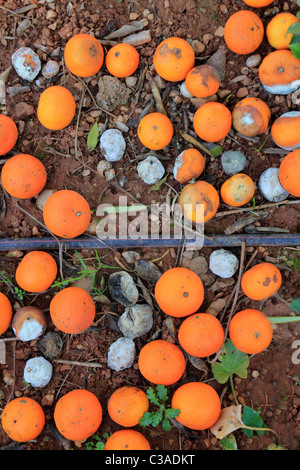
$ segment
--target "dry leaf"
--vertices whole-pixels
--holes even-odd
[[[121,28],[106,36],[105,39],[109,40],[112,39],[120,38],[141,30],[147,25],[147,21],[148,20],[145,19],[138,21],[133,21],[121,27]]]
[[[226,296],[226,297],[218,299],[212,302],[207,309],[206,312],[214,316],[217,316],[221,310],[222,311],[224,309],[227,302],[228,296]]]
[[[0,364],[6,364],[6,350],[5,343],[4,341],[0,341]]]
[[[216,438],[221,439],[228,435],[232,433],[236,430],[244,427],[242,420],[242,405],[235,406],[230,406],[222,409],[220,416],[217,422],[210,428],[211,432],[215,435]]]

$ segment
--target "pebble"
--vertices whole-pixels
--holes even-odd
[[[59,71],[59,63],[53,60],[49,60],[45,65],[42,70],[42,74],[45,79],[50,79],[57,75]]]
[[[214,32],[216,33],[214,33],[216,37],[224,37],[224,28],[225,27],[221,26]]]
[[[219,249],[214,251],[210,256],[209,261],[209,267],[212,272],[216,275],[222,278],[226,278],[226,279],[230,278],[234,275],[237,270],[239,266],[239,260],[235,255],[228,251],[223,249]]]
[[[126,143],[124,138],[120,130],[116,129],[108,129],[101,134],[100,141],[100,148],[103,155],[106,160],[110,162],[113,162],[121,160],[125,152],[126,148]]]
[[[247,96],[248,94],[249,93],[247,88],[245,87],[240,88],[237,92],[236,96],[238,97],[236,98],[243,98]]]
[[[120,317],[118,321],[118,326],[124,337],[132,339],[138,338],[144,335],[150,331],[153,325],[153,311],[151,307],[147,304],[137,304],[134,306],[126,308],[124,312]]]
[[[25,365],[24,372],[24,380],[29,383],[34,387],[43,387],[47,385],[50,381],[52,377],[52,364],[47,360],[41,356],[39,357],[35,357],[28,360]]]
[[[224,172],[229,175],[234,175],[243,171],[246,166],[247,162],[247,160],[244,154],[239,151],[233,151],[229,150],[231,151],[224,152],[221,157],[221,162]]]
[[[197,256],[191,260],[187,260],[183,261],[182,266],[187,268],[194,272],[198,275],[206,274],[208,270],[208,264],[204,256]]]
[[[36,78],[39,73],[41,69],[41,62],[39,57],[31,48],[27,47],[22,47],[17,49],[12,56],[12,64],[17,74],[22,78],[27,81],[32,82]]]
[[[208,45],[209,42],[214,38],[213,34],[207,33],[209,34],[204,34],[202,38],[203,43],[206,45]]]
[[[113,343],[109,347],[107,359],[107,367],[111,369],[116,371],[120,371],[129,368],[133,365],[134,359],[135,361],[136,349],[135,344],[133,340],[129,338],[121,337]]]
[[[126,307],[132,306],[136,304],[139,296],[139,292],[133,279],[131,275],[126,271],[122,271],[111,274],[108,281],[108,289],[109,293],[113,300],[114,300]]]
[[[137,171],[139,176],[146,184],[151,185],[155,184],[164,176],[165,172],[164,167],[157,157],[150,155],[145,159],[140,162],[137,167]]]
[[[260,64],[262,60],[262,56],[259,54],[254,54],[246,59],[246,66],[250,68],[254,68],[260,65]]]
[[[205,48],[205,45],[201,42],[198,40],[193,40],[191,43],[191,45],[194,50],[196,54],[199,53],[200,53],[204,52]]]
[[[220,75],[221,81],[224,79],[226,70],[226,51],[222,50],[223,49],[219,49],[207,60],[207,64],[212,66],[216,68],[218,71]]]
[[[136,261],[140,259],[140,254],[138,252],[129,250],[130,251],[124,251],[122,254],[127,263],[132,264]]]
[[[258,186],[261,192],[266,199],[271,202],[280,202],[288,198],[289,194],[282,186],[279,180],[278,176],[279,170],[278,168],[270,167],[263,172],[260,177],[258,182]]]

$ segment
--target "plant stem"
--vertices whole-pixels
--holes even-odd
[[[295,322],[300,321],[300,316],[296,316],[292,317],[293,316],[288,316],[286,317],[268,317],[271,323],[278,324],[284,323]]]
[[[239,403],[237,399],[236,394],[234,389],[233,378],[232,373],[230,376],[230,382],[233,396],[235,401],[238,406],[239,404]]]
[[[279,436],[273,429],[265,427],[263,428],[258,427],[254,427],[248,426],[243,424],[243,428],[246,429],[261,432],[259,431],[267,432],[271,432],[275,434],[277,438],[279,444],[280,441]]]

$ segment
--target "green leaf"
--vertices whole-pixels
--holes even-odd
[[[158,384],[157,387],[157,395],[160,400],[164,403],[167,401],[168,397],[168,393],[167,389],[164,385]]]
[[[232,434],[227,436],[226,436],[219,441],[221,442],[219,442],[222,448],[222,450],[238,450],[237,447],[237,443],[234,435]]]
[[[171,425],[168,419],[168,418],[165,417],[162,422],[162,428],[166,431],[170,431],[171,429]]]
[[[149,387],[146,392],[146,394],[150,402],[159,406],[160,404],[155,392],[153,388],[151,387]]]
[[[249,356],[236,348],[233,344],[229,338],[227,340],[223,347],[223,352],[220,354],[219,359],[220,362],[216,362],[212,364],[212,371],[215,378],[219,383],[224,383],[234,374],[238,375],[241,378],[247,378],[247,370],[249,363]]]
[[[295,310],[300,313],[300,298],[296,299],[293,299],[290,303],[291,307]]]
[[[252,427],[261,428],[265,428],[267,427],[260,416],[259,412],[258,412],[251,408],[245,405],[244,404],[244,408],[242,416],[242,420],[245,425]],[[244,433],[249,437],[252,437],[254,432],[253,430],[245,429],[243,428]],[[264,431],[256,431],[259,436],[264,435]]]
[[[178,409],[169,408],[167,409],[166,409],[165,413],[165,417],[168,418],[174,418],[178,416],[179,416],[180,412],[180,410]]]
[[[209,150],[211,153],[213,157],[217,157],[222,153],[223,149],[220,145],[217,146],[213,148],[210,148]]]
[[[297,12],[296,16],[299,20],[300,18],[300,10],[299,12]]]
[[[300,60],[300,42],[296,44],[292,44],[290,43],[289,47],[292,52],[294,57],[299,60]]]
[[[98,123],[95,123],[90,130],[88,134],[87,141],[87,146],[89,151],[93,151],[96,147],[98,142],[99,132]]]
[[[291,24],[288,29],[287,32],[288,34],[292,34],[297,33],[295,34],[300,34],[300,23],[298,22],[294,22],[296,23]]]
[[[140,417],[139,424],[143,427],[145,427],[151,425],[153,420],[153,414],[155,414],[155,412],[146,412],[141,419]]]
[[[155,184],[150,187],[149,192],[153,191],[157,191],[160,187],[167,179],[169,175],[168,173],[167,175],[166,175],[160,180]]]

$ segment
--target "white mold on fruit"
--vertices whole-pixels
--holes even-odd
[[[29,383],[34,387],[43,387],[47,385],[50,381],[52,377],[52,372],[53,368],[51,363],[44,358],[45,357],[40,356],[40,357],[31,358],[26,362],[24,370],[24,380]]]
[[[271,202],[280,202],[286,199],[290,194],[284,189],[280,183],[278,176],[279,170],[278,168],[270,167],[262,173],[259,179],[258,185],[261,192],[266,199]]]
[[[146,184],[150,185],[155,184],[164,176],[165,172],[164,166],[161,163],[155,156],[150,155],[145,159],[138,164],[137,169],[139,176]]]
[[[116,371],[120,371],[128,368],[132,366],[135,358],[136,353],[136,349],[135,344],[133,340],[129,338],[122,337],[111,344],[108,351],[107,364],[108,368]]]
[[[299,89],[300,85],[300,79],[297,79],[288,84],[281,84],[270,86],[265,85],[262,81],[263,88],[268,92],[272,94],[279,95],[287,95]]]
[[[36,339],[44,333],[44,326],[37,320],[33,318],[28,318],[23,321],[17,336],[19,340],[26,342],[26,341],[30,341]],[[14,333],[16,334],[16,330],[13,328]]]

